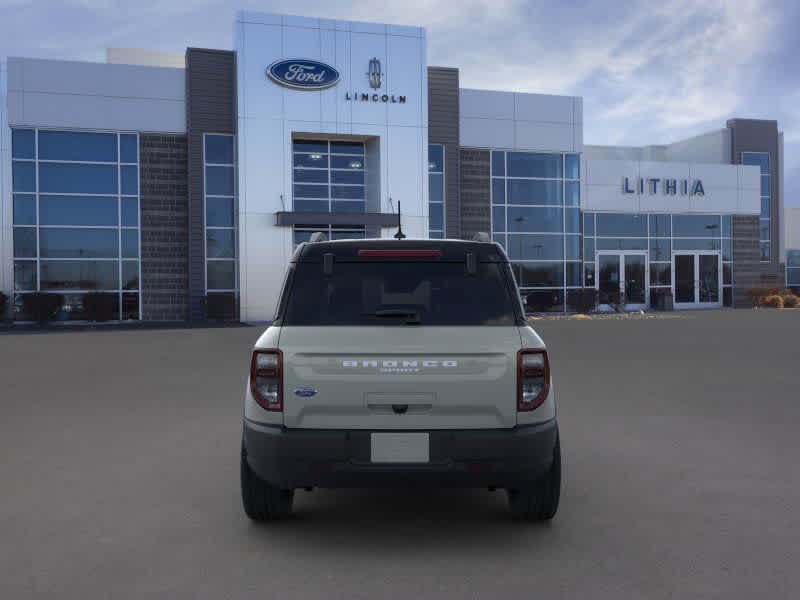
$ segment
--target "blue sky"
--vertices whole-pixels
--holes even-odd
[[[787,204],[800,204],[800,59],[800,37],[793,26],[800,18],[800,2],[777,0],[670,0],[625,2],[482,0],[400,0],[385,2],[326,0],[292,1],[144,0],[133,2],[106,0],[44,1],[0,0],[0,56],[26,56],[103,61],[105,47],[135,47],[181,51],[187,46],[231,48],[233,16],[237,8],[325,17],[420,25],[427,27],[429,64],[460,67],[463,87],[579,95],[584,97],[584,141],[589,144],[639,145],[665,143],[721,127],[730,116],[777,119],[785,135],[785,196]]]

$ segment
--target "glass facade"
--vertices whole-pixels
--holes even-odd
[[[204,134],[204,141],[206,276],[206,289],[209,307],[215,307],[219,305],[234,305],[238,290],[238,239],[236,153],[235,136],[227,134]]]
[[[428,148],[429,192],[429,238],[444,239],[444,209],[445,189],[444,166],[444,146],[440,144],[430,144]]]
[[[762,262],[769,262],[771,259],[771,245],[770,226],[771,210],[770,206],[771,194],[770,167],[770,154],[765,152],[741,152],[741,164],[746,165],[759,166],[761,174],[761,199],[760,228],[760,258]]]
[[[13,129],[12,136],[13,243],[14,264],[15,318],[24,320],[24,294],[42,291],[63,294],[64,302],[56,316],[56,320],[83,320],[87,318],[84,302],[86,293],[99,292],[116,296],[116,306],[110,317],[115,320],[136,320],[140,318],[140,260],[138,135],[129,133]]]
[[[352,212],[365,212],[365,147],[363,142],[297,140],[293,142],[293,206],[295,211]]]
[[[520,152],[496,150],[491,152],[491,218],[493,239],[504,246],[512,263],[512,267],[528,309],[532,311],[564,311],[569,289],[582,287],[581,276],[580,162],[578,154]]]
[[[786,275],[787,287],[797,288],[800,287],[800,250],[787,250]]]

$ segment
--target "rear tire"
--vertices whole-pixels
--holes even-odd
[[[251,520],[259,522],[279,520],[287,518],[291,513],[294,494],[294,490],[283,490],[271,485],[257,476],[247,462],[244,446],[242,446],[240,467],[241,493],[244,511]]]
[[[514,519],[529,521],[543,521],[552,519],[555,515],[559,505],[561,481],[561,464],[560,441],[557,437],[553,453],[553,460],[551,466],[538,482],[518,489],[508,489],[507,492],[510,512]]]

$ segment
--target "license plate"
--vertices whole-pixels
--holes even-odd
[[[376,463],[429,463],[429,433],[415,433],[371,433],[371,462]]]

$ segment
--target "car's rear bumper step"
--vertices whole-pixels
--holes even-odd
[[[402,487],[408,486],[495,487],[515,487],[537,480],[550,467],[558,433],[556,419],[544,423],[505,429],[455,430],[430,430],[430,461],[423,464],[391,464],[370,462],[372,430],[330,430],[290,429],[244,421],[244,446],[248,463],[258,476],[276,486],[284,488],[321,487]]]

